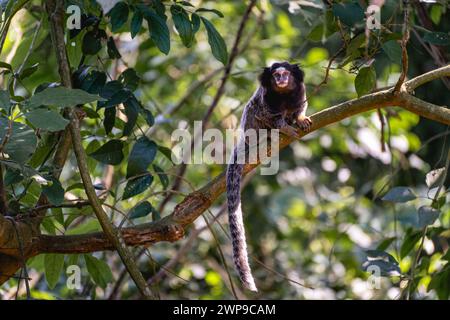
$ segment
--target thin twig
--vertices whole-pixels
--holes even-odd
[[[400,76],[394,88],[394,92],[399,92],[401,87],[403,84],[406,78],[408,70],[408,61],[407,44],[409,40],[410,35],[409,30],[409,0],[403,0],[404,9],[403,34],[401,43],[402,53],[402,71]]]

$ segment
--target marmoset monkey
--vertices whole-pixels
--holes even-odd
[[[297,130],[291,125],[295,123],[304,131],[308,131],[312,123],[311,119],[305,115],[307,107],[306,92],[304,82],[304,72],[296,65],[284,62],[275,63],[270,67],[265,67],[259,78],[261,84],[245,107],[241,119],[241,127],[243,131],[250,129],[279,129],[283,134],[299,138]],[[241,208],[240,189],[243,164],[237,163],[239,149],[235,148],[227,169],[226,180],[228,212],[233,251],[233,259],[243,285],[250,290],[256,292],[257,290],[248,261],[248,256]],[[246,143],[245,138],[241,136],[239,143]]]

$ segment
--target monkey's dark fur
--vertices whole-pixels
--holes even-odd
[[[304,72],[296,65],[284,62],[275,63],[270,67],[265,67],[259,78],[261,84],[245,107],[241,119],[241,129],[245,131],[249,129],[279,129],[282,133],[299,138],[297,130],[290,125],[295,123],[303,130],[308,131],[312,122],[305,114],[307,107],[306,94],[304,82]],[[235,148],[227,170],[226,180],[227,186],[227,198],[229,221],[233,250],[233,259],[243,285],[253,291],[257,290],[248,261],[248,255],[241,206],[240,192],[243,164],[237,163],[239,149]],[[244,138],[240,137],[240,143],[245,143]]]

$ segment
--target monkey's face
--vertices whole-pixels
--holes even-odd
[[[285,94],[290,92],[296,90],[303,80],[303,73],[300,68],[296,65],[287,63],[286,61],[281,63],[275,63],[270,67],[264,68],[264,70],[260,77],[261,83],[266,89]]]
[[[287,88],[289,86],[289,82],[292,82],[291,77],[291,72],[285,68],[280,66],[273,71],[272,76],[274,80],[275,86],[276,86],[281,89]]]

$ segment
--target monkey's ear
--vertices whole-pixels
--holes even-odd
[[[259,77],[259,80],[262,86],[266,88],[270,86],[272,74],[271,76],[271,68],[269,67],[265,67]]]
[[[291,67],[291,71],[294,77],[297,81],[302,82],[304,81],[304,73],[302,69],[300,68],[298,64],[292,64]]]

